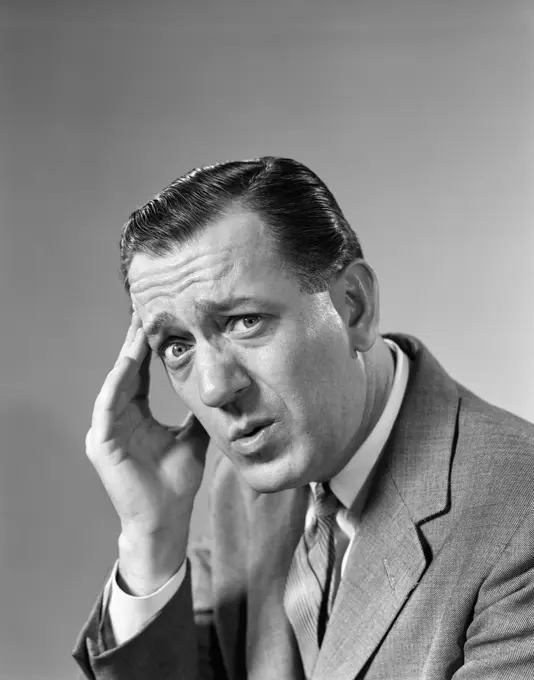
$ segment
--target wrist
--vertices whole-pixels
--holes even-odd
[[[118,539],[119,557],[119,568],[117,574],[117,580],[122,589],[131,595],[138,596],[151,595],[165,585],[169,580],[179,569],[186,558],[188,534],[179,535],[175,532],[147,536],[128,533],[123,531]]]

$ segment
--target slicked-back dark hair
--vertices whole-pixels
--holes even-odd
[[[364,257],[358,238],[347,222],[335,198],[323,182],[306,166],[292,159],[276,157],[263,157],[257,159],[221,163],[196,169],[177,179],[143,206],[133,212],[123,228],[120,241],[121,271],[125,286],[129,289],[128,272],[133,256],[139,252],[160,256],[170,254],[181,243],[188,242],[201,230],[234,209],[251,211],[259,215],[268,228],[270,238],[284,265],[298,279],[302,292],[313,293],[326,289],[330,279],[354,259]]]

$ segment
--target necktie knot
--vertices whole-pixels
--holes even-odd
[[[338,500],[335,495],[331,490],[328,483],[318,483],[315,488],[314,493],[314,513],[316,518],[327,517],[337,512],[340,505]]]

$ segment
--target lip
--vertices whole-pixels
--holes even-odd
[[[250,455],[256,453],[267,444],[273,433],[275,422],[268,422],[257,432],[251,436],[242,436],[232,441],[231,444],[232,448],[237,452],[243,455]]]
[[[273,420],[268,418],[258,419],[252,420],[239,426],[234,427],[230,433],[230,441],[234,442],[240,438],[249,436],[249,433],[253,431],[258,428],[262,428],[269,425],[273,423]]]

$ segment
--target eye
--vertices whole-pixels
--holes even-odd
[[[259,316],[249,315],[251,316],[246,316],[242,318],[243,323],[246,328],[251,328],[255,326],[260,321],[260,317]]]
[[[243,316],[237,317],[233,320],[232,329],[234,329],[238,323],[242,323],[245,330],[250,330],[254,328],[262,321],[262,317],[258,315],[245,315]]]
[[[160,351],[160,354],[167,363],[171,363],[181,359],[186,356],[190,349],[190,346],[180,341],[172,341],[162,347]]]

